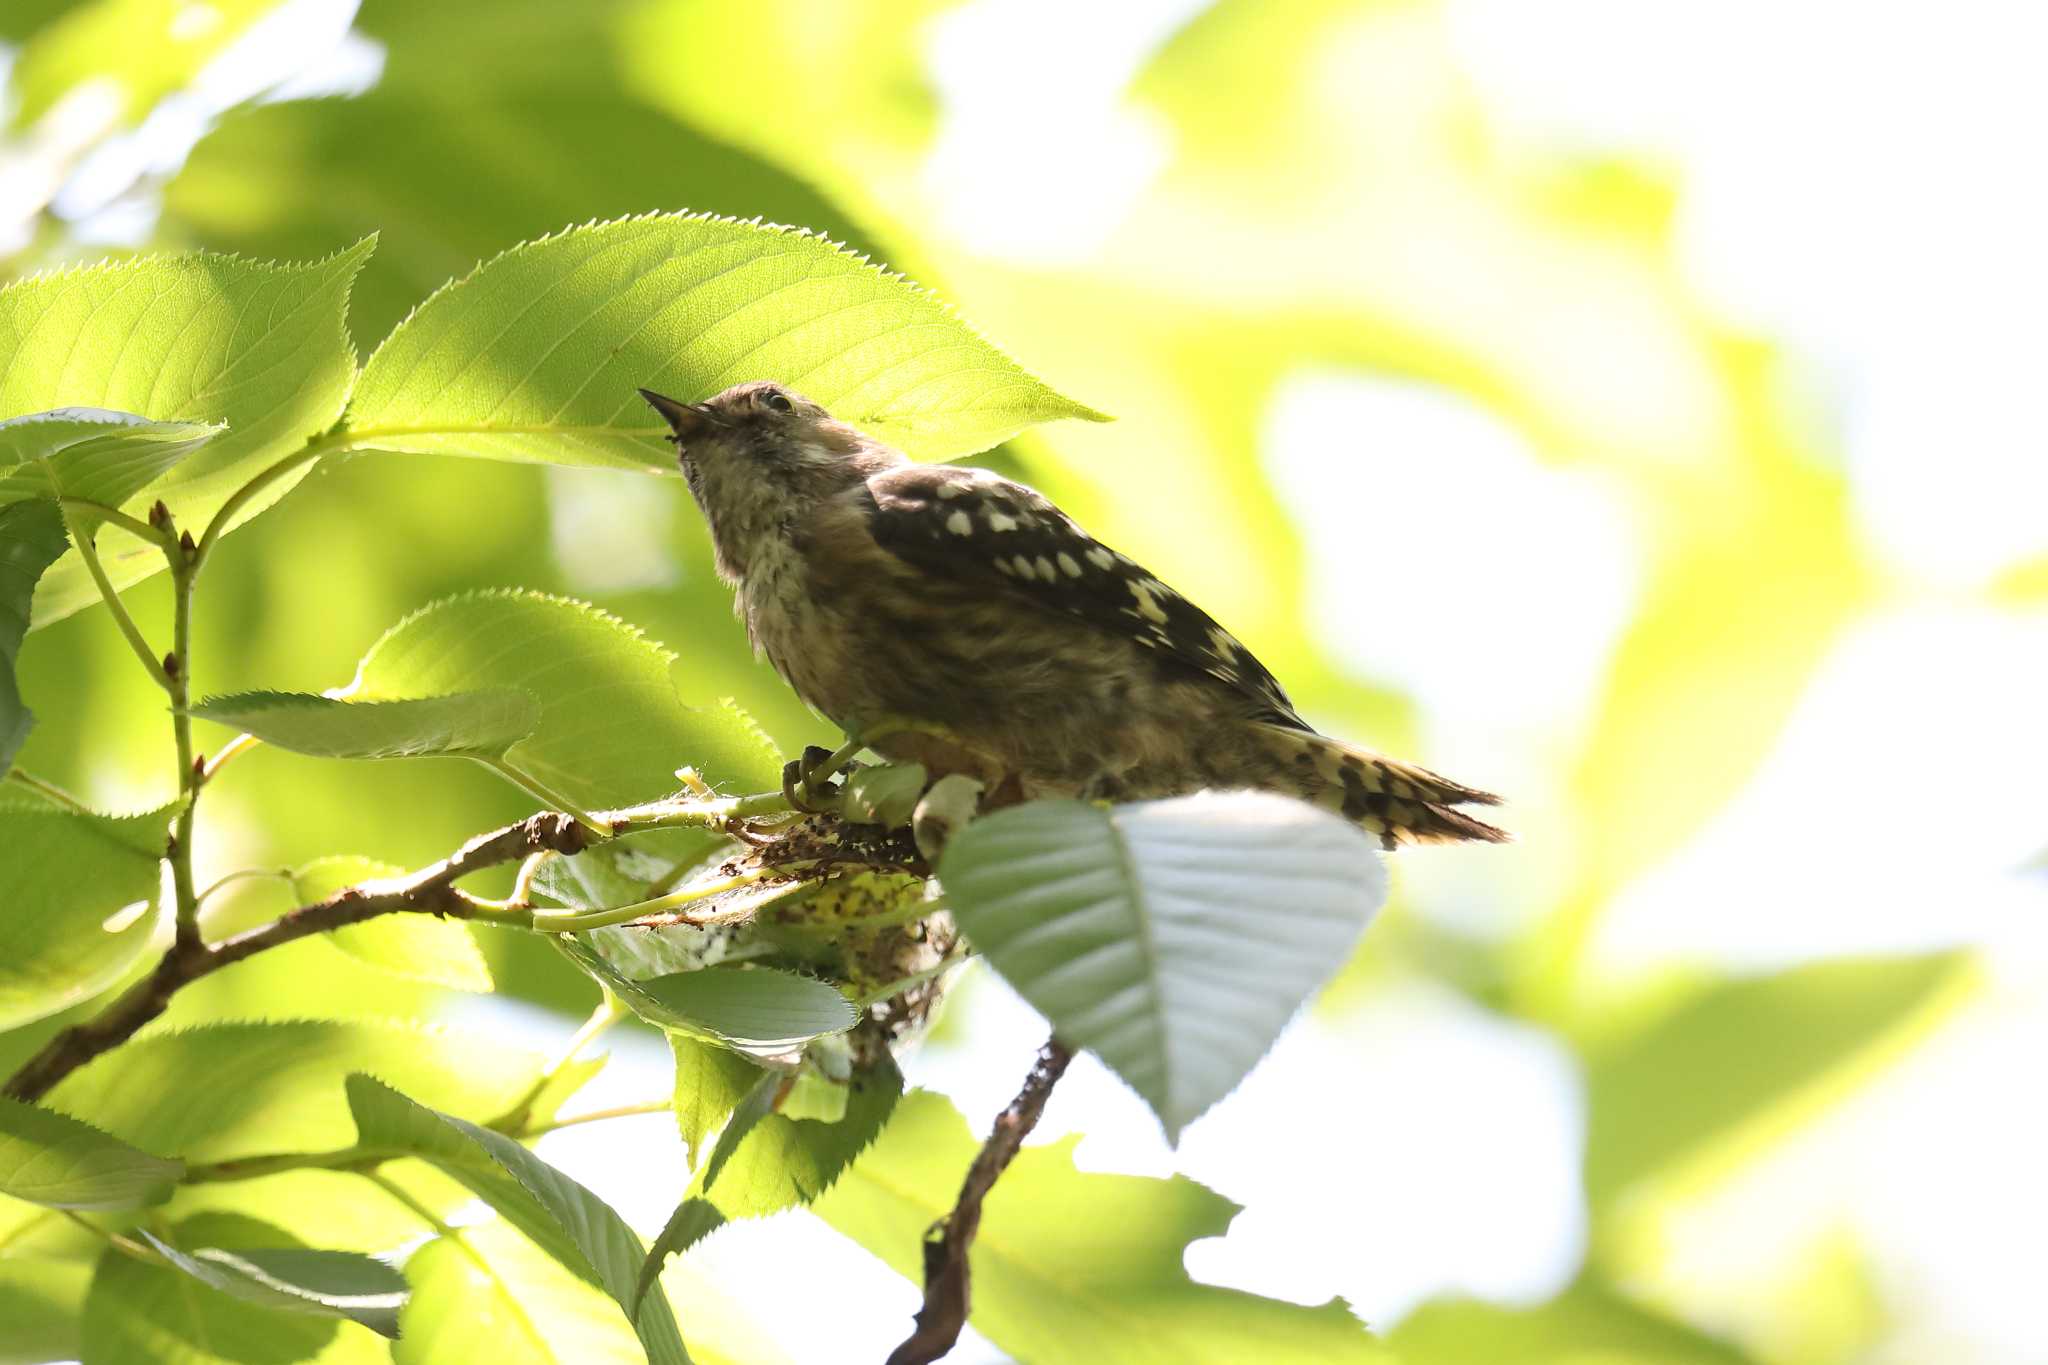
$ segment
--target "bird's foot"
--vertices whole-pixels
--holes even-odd
[[[785,763],[782,776],[782,793],[793,809],[809,814],[836,813],[843,786],[830,780],[833,776],[854,766],[843,751],[835,752],[816,745],[808,745],[800,758]]]

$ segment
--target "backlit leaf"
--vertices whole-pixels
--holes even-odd
[[[173,808],[122,817],[85,815],[51,806],[0,805],[0,884],[7,888],[7,911],[0,915],[0,1028],[11,1028],[84,1000],[120,979],[147,949],[155,926],[161,859]]]
[[[986,1199],[983,1224],[969,1256],[973,1273],[972,1324],[1000,1348],[1019,1360],[1117,1361],[1122,1365],[1220,1365],[1390,1361],[1340,1299],[1310,1308],[1189,1280],[1183,1259],[1190,1241],[1224,1235],[1239,1209],[1186,1176],[1163,1179],[1080,1172],[1072,1165],[1076,1138],[1022,1150]],[[980,1144],[948,1102],[933,1093],[907,1094],[877,1141],[814,1206],[814,1212],[916,1283],[923,1280],[922,1250],[927,1229],[950,1209]]]
[[[350,283],[375,244],[367,240],[322,261],[282,266],[204,253],[143,257],[34,275],[0,290],[0,417],[86,407],[228,428],[128,503],[129,515],[142,515],[144,501],[164,500],[182,526],[198,532],[237,488],[335,423],[356,373],[344,323]],[[94,601],[98,595],[75,552],[54,565],[37,590],[34,618],[38,627]],[[110,531],[99,546],[114,585],[124,588],[167,567],[155,544]],[[237,525],[276,502],[303,476],[304,468],[272,482],[237,513]]]
[[[1065,1042],[1092,1050],[1150,1103],[1172,1137],[1235,1086],[1269,1048],[1293,1013],[1343,963],[1385,896],[1385,875],[1374,845],[1358,828],[1327,812],[1272,794],[1243,791],[1103,808],[1075,801],[1041,801],[1000,811],[969,824],[948,844],[938,872],[961,928],[1002,975],[1050,1020]]]
[[[183,1163],[147,1153],[69,1116],[7,1098],[0,1098],[0,1194],[51,1208],[82,1209],[116,1209],[137,1207],[160,1199],[182,1175]]]
[[[807,231],[675,213],[592,224],[514,248],[428,298],[371,356],[351,407],[350,426],[382,449],[635,469],[673,469],[667,428],[637,395],[641,386],[692,401],[744,380],[773,378],[799,390],[862,430],[924,458],[943,459],[983,450],[1033,423],[1063,417],[1100,417],[1032,378],[920,288]]]

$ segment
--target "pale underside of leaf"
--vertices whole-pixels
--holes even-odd
[[[322,1317],[348,1318],[386,1337],[397,1337],[398,1315],[408,1295],[404,1278],[385,1263],[360,1254],[285,1247],[183,1250],[143,1229],[139,1234],[176,1267],[217,1291],[267,1307]]]
[[[653,1365],[689,1365],[672,1311],[663,1295],[636,1296],[635,1289],[645,1252],[641,1241],[615,1212],[592,1193],[505,1135],[421,1106],[369,1076],[350,1075],[345,1085],[362,1142],[395,1144],[424,1157],[470,1187],[564,1265],[611,1296],[632,1323]]]
[[[1384,872],[1368,839],[1347,822],[1299,802],[1265,793],[1214,793],[1103,810],[1077,802],[1039,802],[986,816],[954,838],[939,872],[963,931],[1069,1044],[1091,1049],[1145,1097],[1173,1135],[1233,1088],[1266,1051],[1292,1014],[1339,966],[1385,895]]]
[[[253,692],[206,699],[190,708],[192,715],[253,734],[267,743],[313,756],[370,759],[447,755],[495,758],[533,732],[540,719],[540,704],[529,694],[516,688],[494,688],[401,699],[358,701],[307,693]]]
[[[147,949],[154,933],[160,861],[173,807],[126,817],[88,815],[50,807],[36,808],[0,805],[0,881],[7,889],[6,913],[0,915],[0,1028],[14,1027],[57,1011],[99,992],[121,977]]]
[[[52,1208],[99,1210],[137,1207],[162,1197],[182,1175],[183,1163],[145,1152],[70,1116],[0,1097],[0,1194]]]
[[[0,504],[36,498],[69,498],[116,508],[155,483],[186,458],[227,430],[225,423],[153,421],[135,414],[95,408],[67,408],[0,421]]]

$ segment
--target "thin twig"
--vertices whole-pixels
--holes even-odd
[[[991,1133],[970,1168],[953,1211],[929,1229],[924,1245],[925,1296],[923,1306],[915,1316],[916,1328],[889,1356],[886,1365],[928,1365],[951,1351],[967,1321],[971,1298],[968,1254],[981,1222],[983,1201],[1037,1123],[1052,1089],[1071,1062],[1073,1053],[1055,1037],[1046,1040],[1019,1094],[996,1119]]]
[[[168,682],[179,792],[184,799],[177,812],[167,849],[175,899],[175,945],[186,949],[203,947],[198,923],[199,905],[193,870],[197,806],[204,779],[204,764],[194,749],[189,709],[192,662],[191,629],[196,567],[193,542],[187,537],[167,547],[173,594],[173,649],[164,664]],[[170,523],[167,515],[162,520],[168,534]]]

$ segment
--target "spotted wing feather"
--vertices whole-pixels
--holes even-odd
[[[1036,491],[982,469],[912,464],[870,477],[872,532],[878,544],[915,567],[957,583],[969,582],[1090,621],[1157,652],[1167,665],[1206,674],[1243,694],[1253,705],[1252,718],[1278,726],[1306,729],[1280,684],[1256,658],[1209,615],[1127,557],[1100,543]]]

